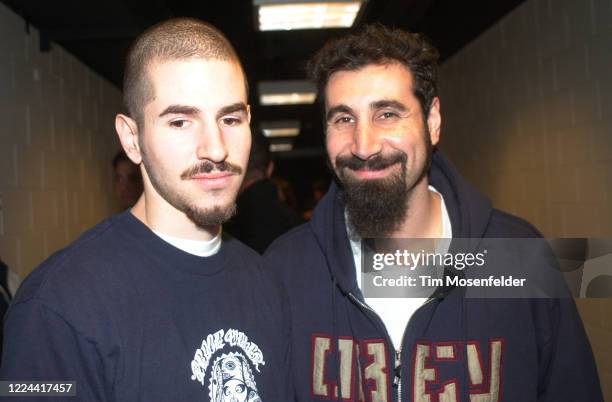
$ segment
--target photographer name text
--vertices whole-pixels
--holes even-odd
[[[395,278],[387,278],[381,275],[377,275],[373,277],[373,285],[376,287],[415,287],[419,286],[428,287],[452,286],[465,287],[521,287],[525,286],[526,279],[522,278],[515,278],[512,276],[503,276],[497,277],[492,275],[487,278],[462,278],[458,276],[447,276],[443,278],[435,278],[431,276],[422,275],[417,277],[412,277],[405,275]]]

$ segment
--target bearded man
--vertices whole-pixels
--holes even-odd
[[[421,36],[377,25],[328,43],[310,62],[312,79],[319,85],[319,98],[324,102],[327,152],[336,181],[315,209],[312,221],[279,238],[265,253],[266,264],[288,291],[292,316],[293,376],[298,400],[349,401],[471,402],[526,401],[603,401],[590,347],[572,299],[511,300],[466,298],[466,290],[458,286],[438,286],[428,297],[377,297],[364,291],[361,240],[366,238],[389,239],[530,238],[541,236],[528,222],[492,208],[490,201],[474,189],[435,148],[440,139],[441,115],[436,76],[437,51]]]

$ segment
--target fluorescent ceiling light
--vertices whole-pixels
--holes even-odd
[[[313,104],[316,98],[316,88],[314,84],[308,81],[297,80],[291,81],[263,81],[258,84],[259,100],[261,105],[276,105],[299,104]]]
[[[293,92],[295,93],[280,94],[276,94],[260,95],[260,105],[277,105],[300,104],[313,104],[316,98],[316,94],[312,93],[307,93],[305,94]]]
[[[269,31],[303,29],[347,28],[352,26],[357,15],[362,5],[363,0],[356,1],[338,0],[325,1],[307,0],[253,0],[253,4],[257,7],[259,31]]]
[[[269,138],[274,137],[293,137],[299,135],[299,128],[279,128],[275,129],[263,129],[264,136]]]
[[[269,148],[270,152],[285,152],[290,151],[294,148],[292,143],[277,143],[275,144],[270,144]]]
[[[261,122],[261,128],[264,136],[268,138],[277,137],[294,137],[300,134],[300,122],[296,120],[294,121],[279,121]]]

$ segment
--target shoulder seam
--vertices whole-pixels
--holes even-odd
[[[50,312],[56,316],[76,333],[82,336],[86,340],[88,339],[83,332],[79,330],[62,314],[39,297],[31,297],[31,298],[24,300],[18,302],[14,304],[15,307],[29,303],[39,303],[40,307]],[[6,318],[8,319],[8,314]]]
[[[117,223],[112,222],[100,232],[90,237],[79,242],[79,241],[79,237],[63,249],[65,253],[59,260],[54,263],[56,266],[65,264],[67,260],[73,257],[75,251],[80,249],[84,246],[97,239]],[[37,290],[29,297],[24,300],[20,300],[20,302],[26,302],[29,300],[33,299],[42,301],[40,294],[47,285],[48,282],[57,272],[50,272],[45,274]],[[38,268],[48,260],[44,260],[35,268]]]

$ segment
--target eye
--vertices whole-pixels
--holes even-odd
[[[234,126],[239,125],[242,123],[242,119],[233,116],[229,116],[227,117],[223,117],[221,120],[222,124],[228,126]]]
[[[189,124],[189,121],[184,119],[178,119],[176,120],[170,121],[169,125],[173,128],[182,129],[186,128]]]
[[[397,117],[398,116],[397,114],[393,112],[390,112],[386,111],[388,112],[383,112],[380,116],[381,119],[385,120]]]
[[[334,124],[347,124],[352,122],[352,117],[348,116],[341,116],[334,121]]]

